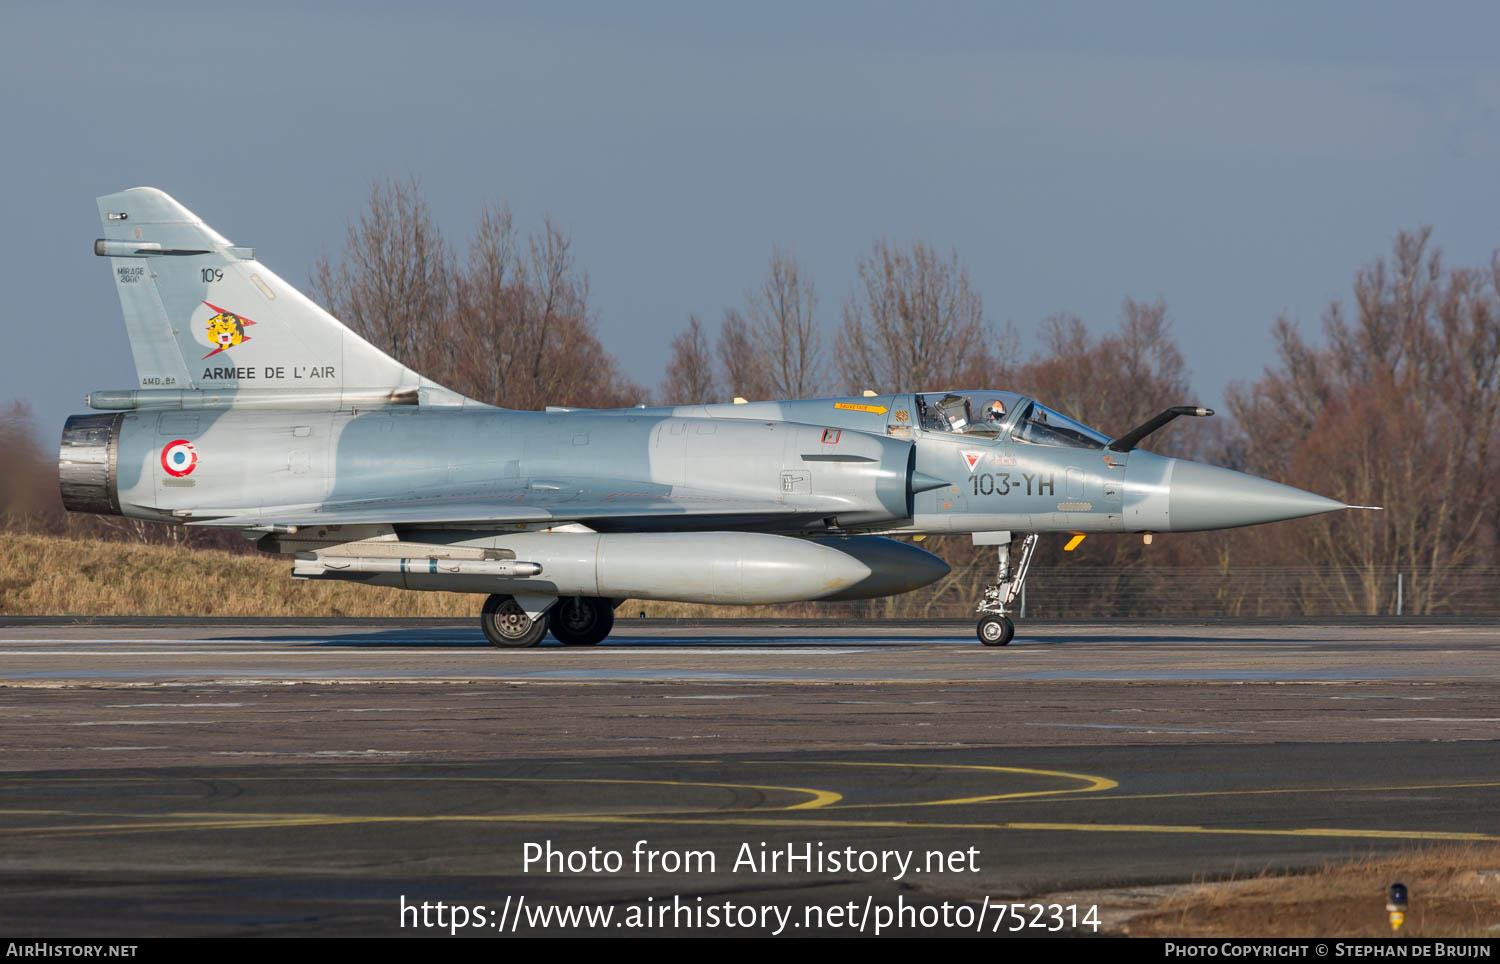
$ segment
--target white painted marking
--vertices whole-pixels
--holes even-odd
[[[109,720],[105,721],[93,721],[66,723],[61,725],[82,727],[91,726],[174,725],[187,725],[196,726],[221,724],[231,721],[177,720],[170,721],[162,720]]]
[[[150,656],[253,656],[298,654],[307,650],[286,649],[282,650],[259,650],[251,651],[224,649],[217,650],[122,651],[58,650],[30,650],[0,651],[0,655],[15,656],[98,656],[121,657]]]
[[[1391,723],[1426,722],[1433,723],[1465,723],[1476,722],[1495,723],[1500,722],[1500,718],[1451,718],[1429,717],[1427,718],[1375,718],[1366,721],[1370,722]]]
[[[4,638],[3,642],[10,644],[41,644],[46,643],[59,644],[82,643],[95,644],[156,643],[164,644],[174,642],[211,642],[215,640],[190,637],[180,639],[156,638],[133,639],[116,637],[93,638],[75,637],[52,637],[50,638]]]
[[[1252,730],[1199,727],[1177,727],[1157,726],[1145,723],[1123,725],[1113,724],[1062,723],[1040,722],[1026,722],[1025,726],[1057,728],[1079,728],[1113,730],[1122,730],[1146,734],[1163,733],[1201,734],[1218,733],[1252,733]]]
[[[188,708],[209,707],[242,707],[244,703],[234,702],[226,703],[153,703],[131,704],[110,704],[105,708],[171,708],[184,707]]]
[[[430,708],[424,707],[403,708],[393,707],[375,707],[371,708],[338,708],[334,712],[367,713],[396,712],[431,712]]]
[[[393,757],[419,755],[418,751],[393,751],[368,749],[370,750],[349,750],[345,751],[333,750],[288,752],[276,751],[214,751],[210,755],[241,756],[256,756],[261,757],[272,756],[315,757],[356,757],[389,756]]]
[[[843,655],[874,652],[870,649],[838,648],[746,648],[727,645],[711,648],[687,648],[669,645],[594,648],[588,655],[638,656],[643,653],[660,654],[717,655]],[[311,651],[332,655],[331,651],[303,648],[276,650],[237,650],[233,649],[205,650],[117,651],[69,650],[0,650],[0,656],[97,656],[120,657],[159,656],[209,656],[224,657],[306,655]],[[489,651],[475,646],[447,649],[421,647],[423,653],[443,652],[469,654]],[[412,649],[380,646],[378,652],[401,656],[412,656]],[[351,646],[348,651],[363,651]]]
[[[761,698],[760,694],[731,694],[729,695],[704,695],[682,696],[664,696],[663,699],[674,700],[731,700]]]
[[[167,749],[171,747],[163,745],[161,746],[109,746],[89,747],[83,748],[92,751],[143,751]]]
[[[690,648],[671,645],[649,645],[609,646],[593,650],[589,654],[631,656],[640,656],[644,651],[652,654],[729,655],[842,655],[877,652],[876,650],[863,648],[765,648],[761,647],[751,648],[726,644],[721,646],[706,648]],[[887,649],[879,652],[891,651]]]

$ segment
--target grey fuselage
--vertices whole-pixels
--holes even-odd
[[[544,413],[487,409],[431,410],[398,406],[367,412],[218,410],[125,412],[118,415],[115,487],[122,516],[182,522],[266,512],[280,506],[389,500],[391,505],[508,496],[567,522],[570,504],[586,494],[625,503],[636,495],[670,496],[678,486],[805,506],[809,511],[783,516],[631,517],[629,530],[739,529],[806,534],[837,532],[949,533],[1015,529],[1030,531],[1161,531],[1170,527],[1158,488],[1164,460],[1140,451],[1128,458],[1151,469],[1150,485],[1136,488],[1128,500],[1135,526],[1127,523],[1127,455],[1040,447],[996,439],[952,437],[910,429],[907,437],[888,436],[879,416],[838,410],[832,400],[696,408]],[[189,443],[196,460],[189,475],[173,475],[163,461],[163,450],[178,440]],[[589,491],[593,479],[636,484],[637,492]],[[912,494],[911,472],[952,483]],[[601,518],[588,523],[600,532],[627,527]],[[971,469],[964,453],[982,453]]]
[[[123,412],[118,415],[113,487],[121,515],[186,523],[263,514],[265,525],[277,524],[276,507],[380,502],[392,506],[506,498],[537,510],[536,517],[498,528],[534,529],[548,520],[572,521],[569,504],[605,500],[626,508],[633,497],[669,499],[680,489],[713,492],[727,500],[766,501],[800,509],[776,514],[621,515],[587,520],[595,531],[743,530],[808,535],[859,533],[928,534],[1009,531],[1164,532],[1251,524],[1269,519],[1233,510],[1238,489],[1242,497],[1308,495],[1239,473],[1152,454],[1022,442],[1003,431],[982,435],[929,431],[915,424],[913,394],[650,409],[533,412],[393,406],[367,411],[216,409]],[[179,439],[189,444],[196,462],[187,476],[171,473],[164,450]],[[1216,498],[1222,511],[1203,512],[1208,497]],[[926,477],[931,488],[915,492],[912,480]]]

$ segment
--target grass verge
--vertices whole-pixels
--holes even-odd
[[[1406,885],[1410,894],[1409,911],[1397,936],[1419,938],[1494,938],[1500,934],[1500,846],[1442,845],[1394,857],[1384,856],[1328,865],[1314,872],[1282,875],[1266,874],[1251,879],[1208,884],[1179,892],[1129,919],[1122,929],[1131,936],[1165,937],[1290,938],[1346,937],[1373,938],[1393,936],[1386,910],[1387,887],[1398,880]]]

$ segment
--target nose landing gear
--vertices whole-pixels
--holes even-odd
[[[1020,556],[1013,574],[1010,564],[1010,544],[1008,540],[998,546],[998,565],[996,582],[986,587],[981,601],[976,610],[981,616],[977,625],[977,636],[982,645],[998,647],[1007,645],[1014,637],[1014,624],[1009,614],[1010,607],[1019,595],[1026,579],[1038,539],[1037,533],[1029,533],[1023,539]]]
[[[1014,623],[1008,616],[1000,615],[985,615],[980,619],[977,629],[977,634],[981,643],[987,646],[1006,646],[1014,636]]]

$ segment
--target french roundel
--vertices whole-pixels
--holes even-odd
[[[198,461],[198,457],[192,445],[186,440],[180,439],[171,442],[162,450],[161,459],[161,466],[167,474],[174,477],[183,477],[192,473]]]

